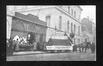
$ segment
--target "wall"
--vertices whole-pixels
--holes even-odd
[[[51,20],[50,27],[56,28],[54,27],[56,26],[58,30],[59,28],[59,16],[62,16],[62,29],[60,30],[67,31],[67,21],[69,20],[70,23],[69,28],[69,35],[71,31],[71,24],[72,22],[74,26],[74,24],[77,26],[76,31],[76,35],[79,35],[77,34],[78,32],[78,26],[80,26],[80,23],[79,23],[70,17],[63,13],[54,8],[48,8],[44,9],[39,10],[41,11],[37,10],[25,12],[22,13],[26,15],[30,13],[31,14],[39,16],[39,19],[44,21],[45,23],[46,19],[45,17],[49,15],[51,16]],[[48,41],[49,38],[54,34],[55,34],[55,30],[51,29],[48,28],[46,37],[46,41]],[[78,36],[75,37],[78,38]],[[48,24],[48,23],[47,22],[47,24]],[[74,30],[74,27],[73,28]],[[80,38],[80,37],[79,36],[79,38]],[[77,40],[76,41],[77,43]]]
[[[76,6],[70,6],[72,10],[73,8],[73,11],[76,11],[76,19],[80,21],[81,10]]]
[[[23,11],[19,12],[22,13],[26,15],[27,14],[31,13],[31,14],[39,16],[40,20],[43,20],[45,22],[46,21],[45,17],[49,15],[51,16],[51,20],[50,27],[56,28],[54,27],[56,26],[59,30],[59,16],[62,16],[63,17],[62,22],[62,29],[63,31],[67,31],[67,22],[69,19],[70,25],[72,22],[74,26],[74,24],[77,26],[80,26],[80,24],[76,21],[65,14],[60,12],[61,11],[56,10],[56,9],[52,7],[50,8],[46,8],[38,10],[36,9],[37,10],[32,10],[32,9],[29,11]],[[55,30],[51,29],[48,28],[46,36],[46,40],[47,42],[49,38],[54,34],[55,34]],[[77,12],[78,10],[77,16],[79,13],[80,15],[80,11],[78,11],[80,9],[76,9]],[[71,31],[71,25],[68,26],[70,27],[69,30],[69,34]],[[76,32],[77,34],[78,32],[78,27],[76,28]],[[76,33],[76,37],[76,38],[80,38],[79,35],[78,37]],[[76,17],[79,18],[79,17],[80,16]],[[73,8],[75,9],[74,6]],[[47,22],[47,24],[48,24],[48,23]],[[74,28],[74,27],[73,26],[73,28]]]
[[[36,41],[39,41],[40,35],[43,34],[43,41],[45,41],[45,39],[44,39],[46,36],[46,28],[42,27],[43,26],[36,25],[27,21],[21,19],[15,18],[13,18],[12,22],[13,20],[12,25],[12,32],[11,36],[12,38],[17,35],[20,37],[27,37],[28,32],[34,32],[32,33],[37,35],[35,35],[36,37]]]
[[[14,15],[14,6],[6,6],[7,11],[6,14],[7,15],[6,20],[6,26],[7,30],[5,31],[7,31],[6,36],[7,34],[6,38],[9,39],[10,39],[11,31],[12,25],[11,27],[12,23],[12,17],[8,16],[9,15]]]

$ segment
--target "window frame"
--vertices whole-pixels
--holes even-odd
[[[67,31],[69,34],[69,25],[70,23],[68,19],[67,24]]]
[[[59,16],[59,28],[61,31],[62,27],[62,16]]]
[[[50,21],[51,17],[52,16],[48,15],[46,17],[47,26],[50,26],[50,23],[51,19]],[[48,21],[49,21],[49,22],[48,23]]]

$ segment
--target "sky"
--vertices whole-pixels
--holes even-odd
[[[96,6],[94,5],[80,5],[80,6],[83,10],[81,14],[81,19],[88,16],[90,20],[92,20],[95,24],[96,22]]]

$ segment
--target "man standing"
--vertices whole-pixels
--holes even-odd
[[[7,55],[12,55],[13,53],[13,43],[11,38],[10,38],[8,43],[6,44],[8,44],[7,47]]]
[[[91,52],[94,53],[95,53],[95,43],[93,41],[91,44]]]

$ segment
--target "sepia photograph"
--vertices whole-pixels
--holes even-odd
[[[6,61],[96,61],[96,5],[7,5],[6,8]]]

